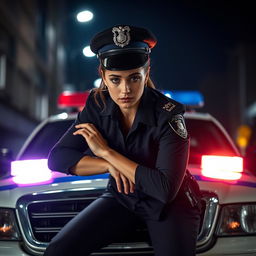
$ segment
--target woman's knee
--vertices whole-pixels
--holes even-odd
[[[67,256],[71,256],[68,251],[67,251],[60,245],[55,244],[57,243],[50,243],[47,247],[45,252],[44,255],[45,256],[55,256],[60,255],[65,256],[63,255]]]
[[[55,241],[50,242],[45,251],[44,256],[75,256],[73,255],[80,256],[85,256],[90,255],[90,253],[86,248],[85,243],[81,251],[81,247],[80,249],[77,243],[77,245],[69,243],[63,241],[59,241],[53,240]]]

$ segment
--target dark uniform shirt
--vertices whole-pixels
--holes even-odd
[[[122,132],[122,128],[120,120],[120,111],[118,106],[110,97],[107,91],[103,91],[106,102],[105,108],[100,98],[98,98],[101,108],[96,103],[93,96],[94,92],[91,93],[87,100],[86,107],[79,113],[76,121],[55,146],[50,153],[48,163],[50,169],[62,172],[69,174],[69,169],[77,163],[83,156],[87,155],[94,156],[87,144],[85,140],[82,136],[74,136],[73,133],[76,130],[75,125],[81,123],[93,123],[108,143],[111,148],[138,164],[135,175],[135,192],[127,194],[117,192],[116,182],[111,175],[107,188],[106,196],[110,195],[115,197],[119,202],[131,210],[143,215],[145,218],[158,219],[165,205],[174,200],[181,186],[186,169],[188,158],[189,142],[183,118],[184,109],[183,105],[165,96],[157,90],[146,87],[142,96],[132,127],[126,135]]]

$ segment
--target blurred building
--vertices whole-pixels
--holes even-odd
[[[235,126],[230,128],[234,131],[238,126],[246,124],[251,125],[254,117],[256,116],[256,111],[254,114],[255,116],[249,113],[249,109],[251,109],[252,105],[256,104],[256,76],[255,72],[256,68],[256,47],[255,43],[240,43],[234,50],[230,55],[230,65],[229,80],[229,93],[228,97],[229,107],[230,123]]]
[[[62,1],[58,0],[53,1],[49,0],[2,0],[0,3],[0,117],[0,148],[9,147],[16,154],[25,139],[39,122],[55,111],[56,107],[55,100],[62,88],[65,59],[65,54],[63,44],[62,25],[65,9]]]
[[[253,112],[253,106],[256,105],[256,77],[255,73],[256,67],[256,45],[253,43],[240,42],[226,52],[227,58],[227,69],[221,72],[209,73],[200,86],[200,89],[205,96],[206,107],[208,111],[218,118],[223,123],[225,127],[234,139],[236,138],[238,128],[242,125],[250,125],[256,116],[256,106]]]

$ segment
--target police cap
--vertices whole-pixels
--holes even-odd
[[[156,38],[152,32],[144,28],[137,27],[125,25],[119,25],[107,29],[95,35],[92,39],[90,45],[91,50],[97,55],[100,61],[102,66],[108,70],[127,70],[141,67],[145,65],[149,60],[149,56],[151,49],[155,46],[157,42]]]

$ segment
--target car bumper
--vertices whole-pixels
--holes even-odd
[[[197,254],[199,256],[223,256],[227,255],[232,256],[241,256],[256,255],[256,236],[247,236],[243,237],[228,237],[218,238],[216,242],[212,248],[206,252]]]
[[[11,242],[0,241],[0,255],[7,256],[29,256],[29,254],[25,253],[21,248],[19,242],[9,241]]]
[[[205,252],[196,254],[198,256],[223,256],[227,255],[232,256],[241,256],[256,255],[256,235],[251,237],[232,237],[218,238],[216,242],[213,247],[209,250]],[[0,255],[9,256],[31,256],[24,252],[21,248],[19,242],[8,242],[0,241]],[[140,254],[147,255],[153,255],[150,253],[146,253],[144,254],[140,252]],[[124,255],[121,252],[120,255]],[[133,255],[138,255],[134,253]]]

